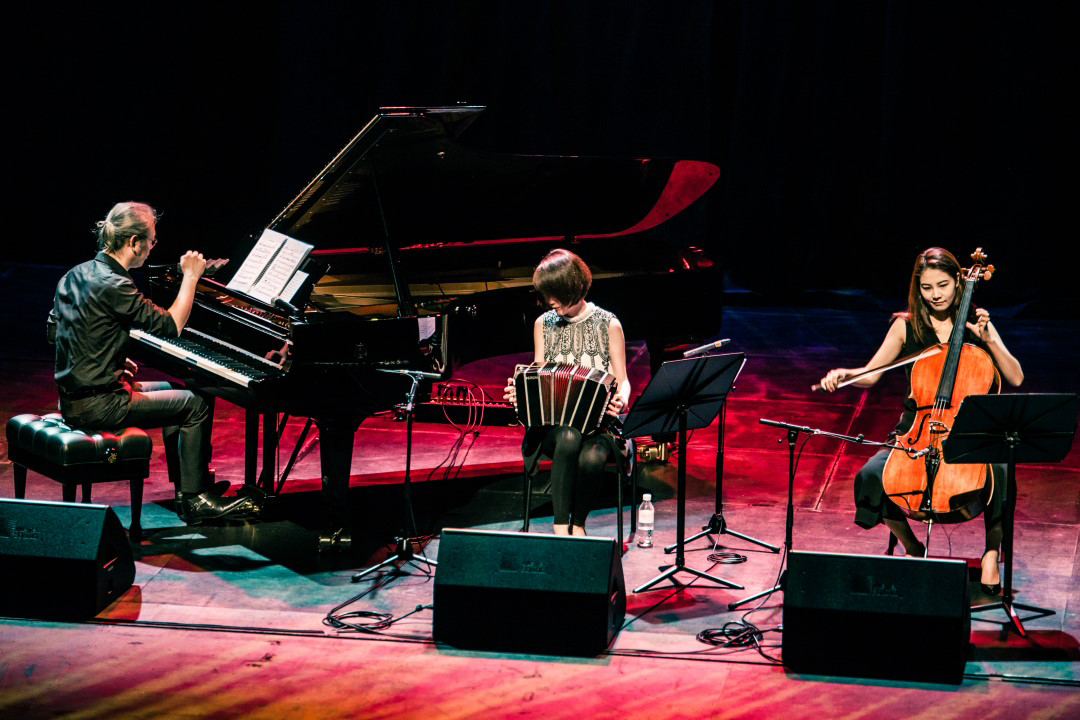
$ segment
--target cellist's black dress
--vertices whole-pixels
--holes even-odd
[[[890,451],[883,449],[870,458],[855,476],[854,495],[856,510],[854,521],[859,526],[869,529],[880,523],[883,518],[902,521],[906,516],[902,510],[887,499],[884,492],[882,479],[884,467]],[[983,513],[985,526],[988,532],[1001,522],[1003,515],[1003,507],[1006,495],[1006,465],[994,464],[992,468],[993,478],[993,492]],[[904,411],[894,431],[889,438],[890,442],[906,433],[911,427],[916,415],[915,401],[910,397],[910,381],[911,365],[904,368],[909,382],[909,393],[904,402]],[[905,338],[900,357],[905,357],[937,344],[936,338],[924,343],[917,343],[909,320],[905,322]],[[971,332],[967,330],[965,341],[985,349],[982,343],[977,340]]]

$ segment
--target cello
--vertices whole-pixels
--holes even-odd
[[[964,287],[948,343],[939,343],[940,353],[926,353],[913,364],[910,378],[911,396],[916,406],[916,414],[910,429],[897,442],[904,449],[892,449],[885,464],[882,481],[886,497],[911,518],[925,522],[962,522],[977,516],[984,508],[992,493],[995,480],[991,466],[986,464],[949,464],[942,459],[942,443],[948,436],[961,401],[969,395],[999,392],[1000,375],[990,355],[980,347],[964,341],[966,322],[970,312],[972,295],[979,280],[989,280],[994,270],[993,265],[984,265],[987,256],[978,247],[972,255],[973,265],[965,271]]]

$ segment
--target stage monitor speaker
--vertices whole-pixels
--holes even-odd
[[[789,556],[784,592],[782,661],[789,669],[805,673],[955,683],[961,682],[969,652],[970,632],[970,610],[966,561],[960,560],[795,552]]]
[[[132,586],[135,575],[133,556],[122,526],[112,509],[106,505],[0,499],[0,615],[48,619],[73,620],[91,618]]]
[[[446,529],[441,532],[434,586],[433,639],[459,648],[569,655],[596,655],[608,647],[625,620],[626,601],[620,549],[614,538],[561,536],[506,532]]]

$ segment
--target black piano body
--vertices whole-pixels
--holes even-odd
[[[144,362],[248,409],[245,484],[272,490],[278,415],[313,418],[319,429],[324,494],[336,525],[347,521],[347,492],[355,433],[363,419],[402,401],[410,382],[394,372],[415,371],[446,379],[461,362],[529,349],[532,324],[541,309],[531,287],[532,268],[549,248],[570,247],[587,259],[594,274],[592,299],[619,315],[630,339],[647,339],[653,356],[666,345],[700,340],[719,330],[719,307],[705,314],[714,321],[704,327],[697,313],[670,310],[707,307],[720,283],[719,270],[696,244],[664,230],[714,184],[720,172],[713,164],[687,160],[502,155],[471,150],[456,139],[484,108],[464,105],[440,108],[383,108],[267,227],[315,246],[304,269],[313,281],[290,303],[267,304],[207,277],[200,282],[190,319],[180,339],[172,343],[135,334],[132,352]],[[171,303],[179,284],[175,273],[164,267],[150,272],[150,296],[159,306]],[[259,418],[263,429],[263,474],[256,478]]]

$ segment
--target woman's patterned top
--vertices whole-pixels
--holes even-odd
[[[590,302],[580,314],[573,318],[562,318],[554,310],[550,310],[542,316],[544,351],[544,362],[576,365],[610,372],[609,328],[615,317],[611,312],[598,307]]]

